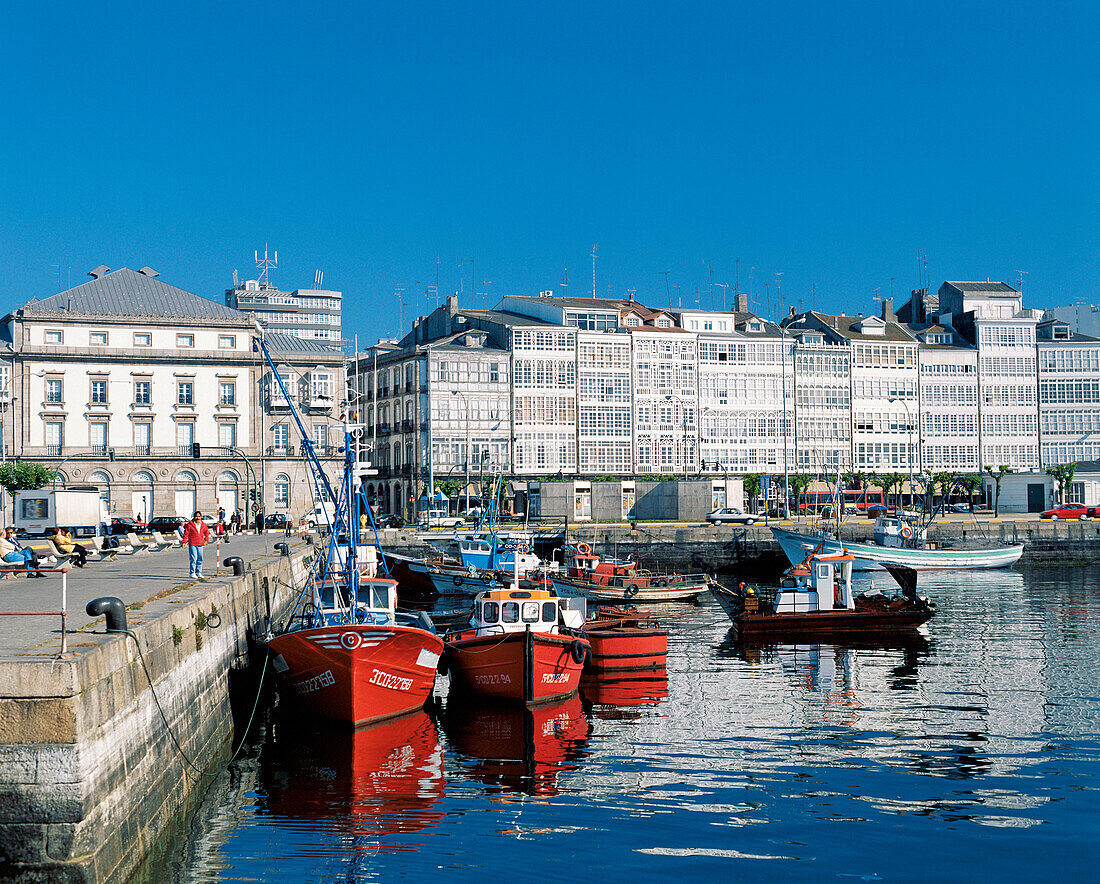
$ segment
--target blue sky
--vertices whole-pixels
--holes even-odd
[[[651,305],[710,303],[711,281],[752,291],[752,309],[774,316],[776,272],[783,306],[868,312],[893,284],[898,303],[917,284],[920,250],[935,288],[943,279],[1020,279],[1029,307],[1100,299],[1100,54],[1097,4],[925,3],[462,3],[160,4],[44,2],[6,5],[0,16],[0,101],[8,131],[0,143],[0,292],[5,310],[58,289],[83,282],[93,266],[154,266],[167,282],[219,299],[234,269],[254,277],[253,251],[268,244],[281,260],[271,280],[282,288],[310,287],[316,268],[345,296],[345,332],[372,342],[424,310],[426,287],[436,285],[474,307],[560,285],[567,266],[570,295],[591,293],[594,243],[598,294],[621,296],[631,289]]]

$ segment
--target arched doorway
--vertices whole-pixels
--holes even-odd
[[[240,507],[239,476],[233,470],[227,470],[220,473],[217,478],[216,498],[218,506],[225,510],[227,520]]]
[[[132,476],[133,489],[131,493],[131,508],[134,518],[146,523],[152,515],[152,507],[154,499],[154,485],[155,479],[152,473],[147,471],[140,471]]]
[[[95,485],[99,491],[100,498],[103,503],[103,512],[109,516],[111,512],[111,478],[106,472],[100,471],[96,471],[89,474],[88,479],[89,484]]]
[[[198,508],[197,503],[197,475],[189,470],[181,470],[175,477],[174,503],[175,515],[190,519]]]

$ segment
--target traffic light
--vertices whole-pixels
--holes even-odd
[[[199,442],[193,442],[191,447],[192,449],[192,459],[201,459],[201,447]]]
[[[257,499],[257,493],[256,489],[249,489],[249,498],[250,502],[255,502]]]

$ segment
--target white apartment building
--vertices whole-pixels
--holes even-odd
[[[1039,435],[1043,467],[1076,462],[1092,462],[1100,460],[1100,339],[1073,333],[1068,321],[1054,319],[1041,322],[1037,329]]]
[[[109,512],[123,516],[190,515],[197,507],[206,510],[247,508],[255,492],[257,507],[299,515],[312,507],[313,495],[295,446],[286,441],[276,451],[272,424],[280,421],[263,366],[251,347],[254,330],[246,315],[162,282],[151,267],[138,271],[100,267],[90,273],[94,280],[48,298],[31,300],[4,318],[4,333],[10,342],[16,397],[10,453],[58,469],[60,484],[95,485],[109,503]],[[290,378],[307,384],[294,390],[317,426],[331,422],[332,400],[309,399],[310,381],[333,383],[340,372],[339,356],[326,348],[318,353],[302,343],[275,334],[268,339]]]
[[[697,335],[698,370],[699,438],[700,461],[710,470],[738,473],[752,472],[774,473],[784,468],[784,442],[787,446],[786,464],[792,469],[795,465],[793,438],[783,418],[793,416],[794,377],[790,355],[791,341],[783,335],[779,327],[746,312],[681,311],[679,316],[682,327]],[[788,353],[787,364],[782,360],[785,348]]]
[[[1015,469],[1034,469],[1039,467],[1036,349],[1036,328],[1040,311],[1023,309],[1020,293],[1004,282],[944,282],[939,291],[940,323],[948,323],[978,349],[978,368],[981,459],[983,467],[1005,465]]]
[[[850,470],[852,462],[851,436],[851,352],[846,340],[829,321],[831,317],[809,312],[792,317],[784,323],[788,334],[794,338],[794,428],[797,471],[805,473],[826,474]]]
[[[225,290],[225,303],[228,307],[254,315],[272,332],[311,340],[326,341],[339,348],[341,342],[342,292],[318,288],[283,291],[268,282],[265,257],[259,279],[240,281],[234,270],[233,288]]]
[[[933,474],[941,472],[972,473],[980,471],[977,350],[966,342],[950,327],[936,324],[912,329],[919,343],[921,436],[921,464],[924,470]]]
[[[635,471],[639,474],[654,473],[680,475],[690,475],[698,471],[698,439],[697,340],[694,334],[672,327],[641,326],[631,327],[635,413]]]
[[[577,329],[539,325],[512,327],[509,343],[512,357],[512,388],[513,470],[518,475],[537,475],[560,472],[570,474],[577,473]]]
[[[597,332],[577,331],[577,432],[578,472],[587,475],[631,475],[633,468],[633,409],[631,340],[629,335]]]

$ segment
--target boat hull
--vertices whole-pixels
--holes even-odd
[[[731,620],[739,638],[746,639],[777,637],[812,637],[818,639],[823,637],[868,634],[880,635],[896,632],[912,631],[933,617],[933,611],[876,611],[872,612],[841,610],[798,613],[760,614],[741,614]]]
[[[881,570],[885,564],[899,565],[918,570],[973,570],[1005,568],[1014,564],[1022,556],[1023,544],[1000,547],[957,549],[916,549],[885,547],[872,544],[846,541],[842,543],[832,538],[822,538],[821,534],[803,533],[772,527],[772,532],[789,560],[795,565],[800,564],[811,552],[818,551],[830,555],[846,552],[854,557],[854,571]]]
[[[478,634],[473,629],[447,636],[445,643],[445,661],[454,681],[459,687],[497,698],[525,702],[530,704],[547,702],[569,696],[578,689],[585,658],[592,652],[589,641],[573,636],[523,632]],[[525,650],[526,636],[530,636],[530,654]],[[575,649],[576,645],[582,646],[579,655]]]
[[[423,578],[437,594],[445,596],[473,596],[492,588],[499,588],[501,582],[493,575],[480,573],[472,575],[464,568],[442,566],[430,563],[409,564],[409,571]]]
[[[297,702],[324,717],[358,726],[395,717],[421,708],[432,691],[438,660],[444,645],[439,637],[425,630],[409,627],[363,625],[330,626],[299,630],[276,636],[269,643],[275,667],[288,694]]]
[[[662,628],[642,625],[635,625],[638,621],[597,620],[586,623],[584,632],[592,647],[591,669],[596,673],[611,675],[620,672],[661,669],[666,668],[668,631]]]
[[[684,601],[693,599],[708,589],[706,583],[701,581],[684,582],[668,580],[667,585],[662,586],[642,581],[621,586],[604,585],[565,576],[551,575],[550,579],[554,590],[559,596],[584,597],[594,601],[636,604],[650,602]]]

